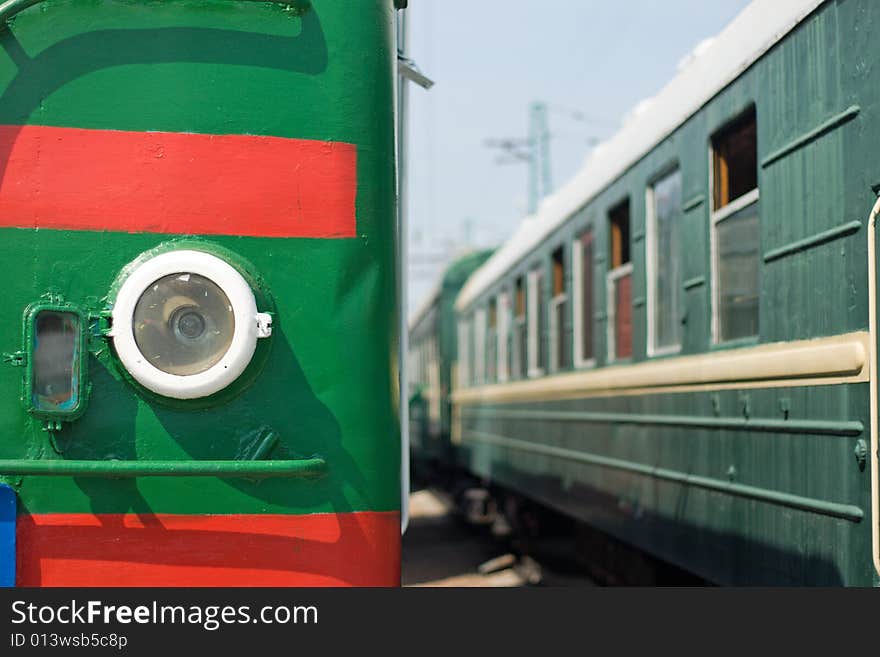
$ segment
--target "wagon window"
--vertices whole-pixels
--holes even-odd
[[[528,288],[528,375],[533,377],[542,375],[545,370],[546,352],[544,344],[544,303],[545,295],[543,290],[544,282],[544,277],[541,269],[535,269],[529,273]]]
[[[486,350],[487,318],[487,311],[485,306],[476,310],[474,316],[474,336],[473,340],[474,348],[474,362],[473,383],[478,384],[486,382]]]
[[[513,334],[511,356],[511,378],[524,378],[528,363],[527,348],[526,294],[524,276],[516,278],[514,293],[514,304]]]
[[[470,353],[469,342],[470,324],[467,319],[463,319],[458,322],[458,376],[456,381],[456,385],[466,389],[471,380],[470,365]]]
[[[630,224],[629,199],[609,211],[610,237],[610,260],[611,268],[615,269],[630,262]]]
[[[648,348],[651,355],[675,351],[679,348],[681,339],[680,305],[681,301],[681,263],[679,249],[679,239],[681,215],[681,171],[677,170],[663,177],[647,190],[647,247],[646,251],[648,278]]]
[[[426,370],[426,363],[427,359],[426,348],[424,341],[419,344],[418,352],[419,356],[419,364],[418,368],[419,374],[419,383],[424,385],[426,382],[426,378],[425,374]]]
[[[421,352],[420,345],[416,343],[413,354],[414,370],[414,374],[413,378],[415,383],[417,384],[421,383],[421,375],[420,371],[421,357]]]
[[[758,202],[737,215],[716,225],[717,327],[717,341],[724,341],[757,335],[758,331],[760,274],[759,269],[759,255],[760,231]]]
[[[715,342],[724,342],[758,335],[759,326],[760,252],[759,190],[757,184],[757,136],[755,112],[752,110],[712,139],[713,159],[713,188],[714,208],[712,213],[713,261],[713,337]]]
[[[458,371],[457,382],[460,387],[465,388],[470,385],[472,368],[471,359],[470,335],[471,333],[469,319],[463,319],[459,322],[458,329]]]
[[[493,382],[497,380],[498,322],[498,315],[497,300],[494,296],[489,302],[488,311],[488,326],[486,336],[486,382]]]
[[[429,392],[428,417],[433,422],[439,422],[441,411],[440,369],[438,345],[436,333],[434,333],[428,342],[428,368],[425,376],[427,388]]]
[[[632,356],[632,265],[630,261],[630,217],[629,198],[609,211],[610,259],[611,267],[607,275],[607,284],[608,350],[609,360],[628,358]]]
[[[755,112],[752,110],[716,136],[712,141],[713,147],[713,185],[714,209],[718,210],[758,187],[757,174],[757,137]]]
[[[567,309],[567,291],[566,287],[564,255],[563,247],[559,246],[552,254],[552,296],[550,304],[550,340],[551,362],[553,371],[558,371],[566,368],[568,361],[568,340],[566,339],[565,320]]]
[[[510,358],[508,354],[510,342],[510,293],[505,291],[498,295],[498,355],[497,359],[498,367],[498,375],[495,379],[502,384],[510,378]]]
[[[574,327],[574,339],[575,359],[577,366],[585,366],[593,364],[594,353],[593,346],[593,317],[594,311],[593,270],[594,266],[593,249],[593,230],[587,230],[574,240],[572,252],[573,273]]]

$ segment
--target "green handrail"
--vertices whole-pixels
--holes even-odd
[[[0,29],[4,28],[6,24],[6,21],[25,9],[42,1],[43,0],[7,0],[0,5]]]
[[[4,2],[0,3],[0,30],[4,29],[7,21],[22,11],[30,7],[43,1],[44,0],[7,0]],[[289,6],[302,10],[309,6],[307,0],[245,0],[250,1],[271,3]]]
[[[0,460],[0,476],[62,476],[116,478],[191,476],[234,478],[298,477],[304,478],[320,476],[326,471],[326,460],[317,457],[307,459],[254,461],[220,460],[178,460],[156,461],[108,460],[39,460],[17,459]]]

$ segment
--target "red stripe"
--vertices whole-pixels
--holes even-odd
[[[339,238],[355,237],[356,149],[352,144],[264,136],[112,131],[36,126],[0,126],[0,226],[158,233],[215,234],[278,237]]]
[[[364,512],[356,513],[300,515],[221,515],[51,514],[19,516],[17,526],[17,585],[24,586],[398,586],[400,575],[400,521],[398,512]]]

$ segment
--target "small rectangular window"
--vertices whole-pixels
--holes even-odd
[[[528,367],[527,311],[525,283],[524,278],[521,276],[516,279],[514,293],[513,347],[511,353],[511,377],[516,378],[524,378]]]
[[[573,258],[573,276],[574,322],[574,334],[575,358],[577,366],[584,366],[592,363],[594,358],[593,335],[594,308],[593,271],[594,266],[593,249],[593,230],[587,230],[574,241],[572,254]]]
[[[528,282],[528,373],[532,377],[542,375],[546,368],[546,352],[544,336],[545,329],[544,324],[544,294],[543,290],[544,280],[543,273],[539,268],[530,272]]]
[[[615,207],[609,212],[610,258],[610,270],[607,275],[608,329],[608,347],[609,361],[632,357],[632,265],[630,259],[630,217],[629,198]]]
[[[65,413],[74,412],[80,404],[82,374],[81,369],[83,344],[81,318],[77,313],[46,309],[36,313],[33,319],[33,334],[31,374],[32,378],[30,386],[31,393],[30,404],[35,411],[42,413]]]
[[[680,304],[681,300],[681,260],[679,250],[679,241],[681,214],[681,173],[678,169],[664,177],[647,189],[647,246],[646,253],[649,291],[648,300],[648,348],[650,354],[666,353],[678,350],[681,342]]]
[[[567,367],[569,358],[568,341],[566,335],[565,319],[567,310],[567,294],[565,278],[564,251],[561,246],[553,252],[551,259],[552,265],[552,296],[550,304],[550,344],[552,371],[560,371]]]
[[[715,342],[724,342],[758,335],[759,330],[760,252],[760,221],[758,180],[756,115],[753,109],[712,138],[713,186],[712,237],[713,241],[713,334]]]

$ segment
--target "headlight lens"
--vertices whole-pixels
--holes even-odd
[[[223,290],[210,279],[194,273],[177,273],[160,278],[145,290],[138,300],[133,315],[133,331],[137,347],[150,364],[166,373],[182,376],[187,376],[204,372],[220,361],[229,349],[235,330],[235,320],[232,305]]]

